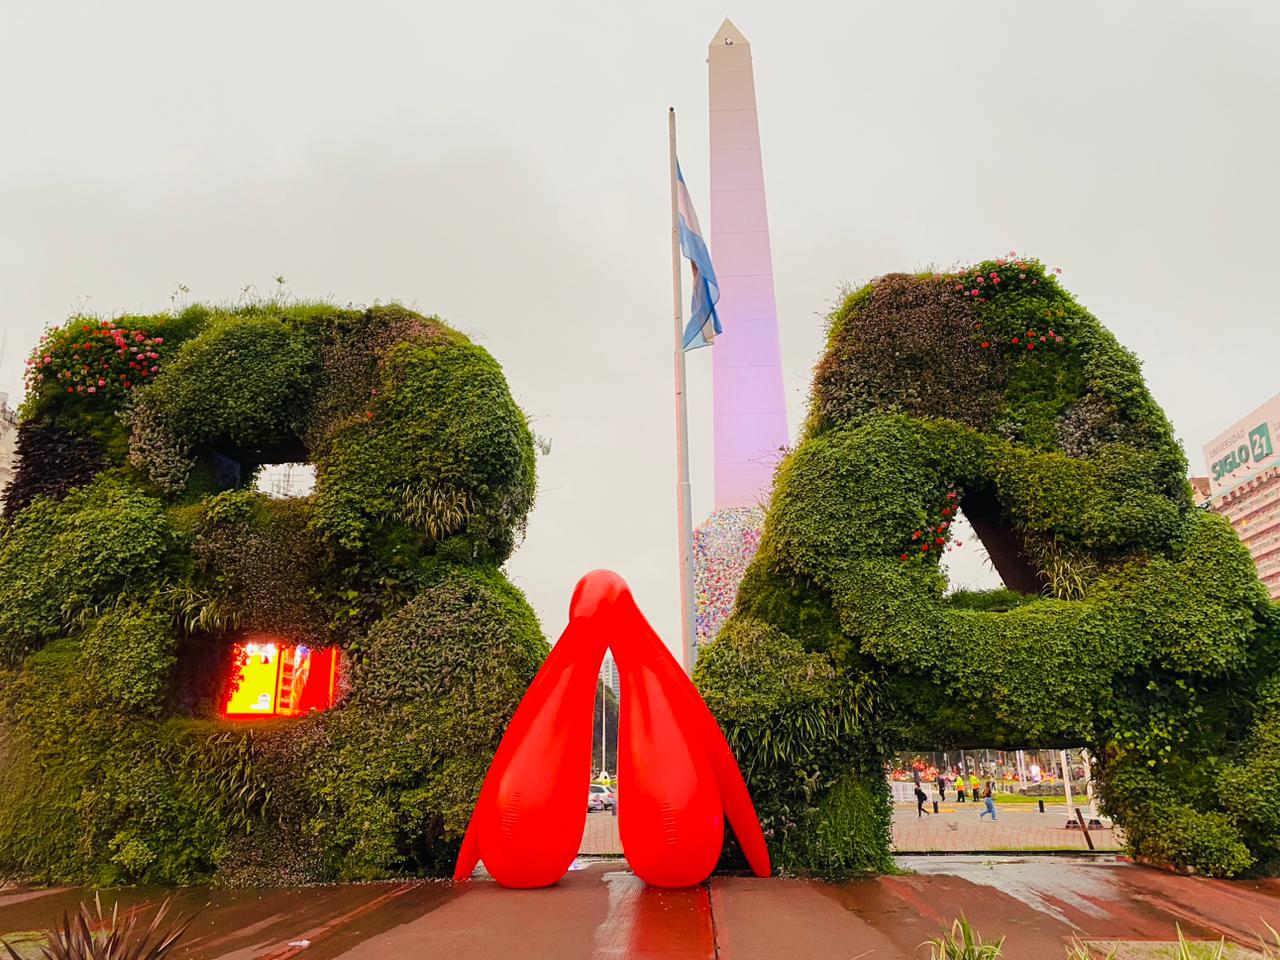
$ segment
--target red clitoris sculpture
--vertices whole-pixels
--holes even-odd
[[[520,889],[555,884],[576,857],[585,824],[584,798],[590,781],[591,739],[597,678],[606,647],[612,649],[621,679],[618,758],[619,828],[625,856],[636,875],[655,887],[683,887],[698,884],[711,874],[720,853],[726,816],[755,875],[770,875],[769,856],[760,825],[733,754],[697,690],[640,612],[623,578],[609,571],[592,571],[578,582],[571,602],[569,622],[516,711],[493,759],[463,841],[453,879],[467,879],[481,859],[499,884]]]

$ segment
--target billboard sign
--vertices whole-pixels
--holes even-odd
[[[1280,394],[1224,432],[1204,447],[1205,462],[1208,470],[1212,494],[1216,496],[1238,483],[1248,479],[1267,466],[1280,465]]]

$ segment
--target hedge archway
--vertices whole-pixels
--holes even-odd
[[[179,313],[103,320],[77,317],[48,332],[30,358],[16,481],[0,529],[0,875],[55,882],[290,883],[447,872],[498,737],[548,649],[531,608],[499,570],[520,536],[536,487],[533,437],[493,357],[439,320],[395,305],[346,310],[322,304],[267,303],[232,309],[196,306]],[[220,717],[236,639],[247,634],[342,651],[337,707],[295,719],[234,723]],[[261,466],[288,460],[314,463],[317,483],[311,496],[276,501],[252,489]]]
[[[1142,380],[1138,363],[1038,262],[1010,256],[951,273],[886,276],[847,296],[832,316],[826,354],[816,370],[812,407],[802,442],[779,468],[759,553],[741,588],[733,617],[699,662],[698,682],[736,744],[756,797],[773,829],[778,863],[830,873],[887,867],[889,811],[882,764],[894,745],[935,744],[940,747],[1088,745],[1100,759],[1101,798],[1137,853],[1157,861],[1226,875],[1278,865],[1280,834],[1244,811],[1236,765],[1247,761],[1252,738],[1274,736],[1280,716],[1260,694],[1277,671],[1277,615],[1229,524],[1192,506],[1183,453]],[[1007,584],[1024,591],[1010,603],[1008,593],[948,595],[938,558],[952,540],[951,524],[960,509],[970,515]],[[755,679],[772,672],[795,678],[785,685]]]

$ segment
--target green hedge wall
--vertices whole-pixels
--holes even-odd
[[[520,536],[535,490],[533,439],[494,359],[444,323],[395,305],[359,310],[311,304],[270,303],[232,309],[198,306],[176,314],[125,317],[111,323],[78,316],[46,334],[32,357],[20,429],[20,456],[9,514],[0,524],[0,877],[59,883],[295,883],[446,873],[501,732],[547,651],[529,604],[499,571]],[[231,682],[231,646],[248,633],[341,650],[338,706],[305,717],[236,723],[218,717]],[[311,496],[276,501],[251,489],[261,465],[304,460],[314,463],[318,482]]]
[[[884,869],[889,849],[883,763],[892,747],[1003,747],[1087,745],[1097,757],[1103,803],[1124,829],[1133,852],[1157,862],[1228,876],[1276,861],[1276,823],[1253,809],[1258,780],[1276,773],[1273,760],[1276,617],[1248,554],[1224,519],[1193,508],[1182,451],[1142,380],[1138,363],[1037,261],[1009,257],[949,273],[886,276],[848,295],[831,317],[827,351],[816,370],[811,411],[801,443],[779,466],[759,554],[743,581],[733,618],[700,658],[696,680],[736,746],[781,867],[831,874]],[[939,557],[954,545],[951,524],[960,509],[971,519],[1012,591],[948,596]],[[770,670],[793,676],[786,696],[763,679]]]

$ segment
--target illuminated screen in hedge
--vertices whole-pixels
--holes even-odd
[[[298,716],[313,710],[326,710],[334,704],[338,652],[336,648],[314,650],[304,645],[283,644],[272,641],[255,641],[235,645],[232,652],[233,662],[238,668],[223,713],[228,718],[245,719],[257,717]]]

